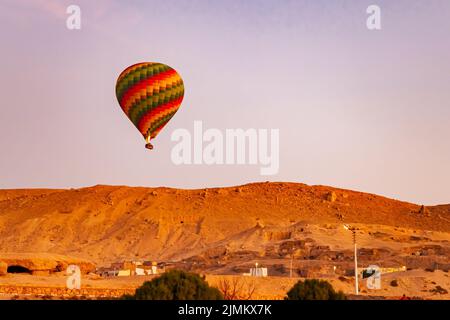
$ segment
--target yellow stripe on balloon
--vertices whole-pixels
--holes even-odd
[[[151,118],[147,120],[144,124],[142,132],[147,132],[148,130],[154,122],[158,119],[168,115],[169,114],[178,110],[179,106],[179,104],[176,105],[163,111],[157,113]]]
[[[118,76],[117,82],[121,81],[121,80],[132,72],[133,72],[139,68],[140,68],[145,65],[151,65],[154,63],[139,63],[135,65],[126,69],[126,72],[124,72]]]
[[[173,86],[179,84],[180,80],[179,75],[175,73],[167,78],[162,80],[156,80],[158,81],[153,80],[151,84],[140,90],[134,94],[128,99],[124,103],[122,107],[124,111],[128,114],[129,110],[134,103],[149,96],[153,95],[155,90],[161,91],[161,89],[166,89],[168,85]]]

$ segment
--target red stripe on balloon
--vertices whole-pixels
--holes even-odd
[[[165,79],[177,73],[174,69],[171,69],[166,71],[150,77],[138,82],[127,90],[120,101],[120,105],[121,105],[123,110],[128,114],[128,110],[124,109],[128,100],[133,98],[134,95],[140,91],[147,89],[145,88],[149,86],[150,86],[156,81]]]
[[[138,128],[140,132],[144,135],[148,134],[147,133],[148,128],[145,128],[147,123],[152,119],[156,117],[159,113],[163,113],[163,112],[175,107],[179,108],[183,99],[183,97],[179,97],[179,98],[170,101],[165,104],[163,104],[159,106],[147,114],[143,117],[141,119],[138,124]]]

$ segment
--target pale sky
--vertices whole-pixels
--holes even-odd
[[[100,184],[194,188],[235,185],[259,181],[286,181],[328,185],[378,194],[402,200],[427,204],[450,203],[450,0],[348,1],[341,0],[245,1],[98,1],[2,0],[0,4],[1,40],[0,85],[2,95],[0,111],[0,188],[70,188]],[[280,167],[278,175],[261,177],[258,165],[173,165],[170,154],[175,143],[169,140],[174,129],[185,128],[192,131],[194,120],[202,120],[205,128],[280,129]],[[155,150],[149,152],[143,146],[143,138],[122,112],[115,98],[115,82],[118,75],[126,66],[143,61],[162,62],[175,68],[183,77],[186,93],[180,110],[154,141]],[[380,5],[382,14],[382,31],[369,31],[366,27],[366,8],[372,4]],[[66,7],[71,4],[80,5],[82,27],[80,31],[66,29]]]

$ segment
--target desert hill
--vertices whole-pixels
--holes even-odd
[[[206,259],[220,259],[228,261],[251,260],[255,255],[268,258],[281,257],[283,246],[289,249],[289,243],[298,244],[297,249],[309,241],[330,246],[330,249],[351,250],[351,237],[341,226],[345,223],[359,226],[363,245],[380,248],[393,247],[409,253],[419,241],[445,244],[442,255],[446,256],[450,230],[450,205],[427,207],[399,201],[375,195],[323,186],[311,186],[294,183],[254,183],[236,187],[192,190],[114,186],[97,186],[79,189],[61,190],[38,189],[22,190],[0,190],[0,253],[43,252],[73,256],[93,261],[100,265],[123,259],[141,259],[173,261],[188,260],[200,263]]]

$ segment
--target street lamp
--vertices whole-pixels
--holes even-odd
[[[344,227],[347,230],[351,231],[353,236],[354,251],[354,255],[355,275],[355,291],[356,295],[359,295],[358,275],[357,253],[356,235],[356,231],[357,229],[349,225],[345,224]]]
[[[294,254],[292,251],[291,255],[290,264],[290,278],[292,278],[292,274],[293,262]]]

